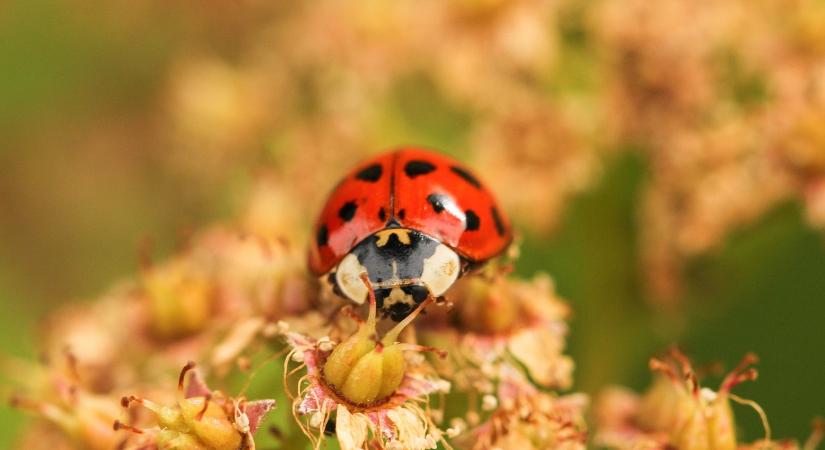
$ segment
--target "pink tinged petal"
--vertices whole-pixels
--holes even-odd
[[[211,395],[211,389],[207,385],[197,370],[193,370],[189,376],[189,380],[184,393],[185,398],[204,397]]]
[[[367,414],[371,421],[380,431],[384,438],[389,441],[396,439],[397,435],[395,427],[392,421],[387,416],[387,410],[383,410],[379,412],[372,412]]]
[[[416,398],[428,395],[435,392],[445,392],[449,391],[450,385],[445,380],[437,379],[421,378],[407,374],[396,392],[395,396],[402,396],[408,398]]]
[[[308,390],[298,407],[298,412],[303,415],[314,413],[320,411],[330,411],[336,407],[337,403],[334,399],[330,398],[323,388],[317,385],[312,385]]]
[[[242,411],[247,415],[249,423],[249,431],[254,434],[257,430],[264,416],[276,406],[275,400],[256,400],[258,401],[247,402]]]
[[[321,376],[321,371],[322,367],[318,364],[321,356],[321,352],[317,348],[313,347],[302,352],[303,362],[306,366],[307,370],[307,374],[311,377],[316,378]]]
[[[290,347],[297,349],[304,349],[312,347],[314,345],[314,341],[309,338],[298,333],[292,332],[288,332],[285,336],[287,342]]]

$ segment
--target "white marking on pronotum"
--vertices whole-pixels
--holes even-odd
[[[359,275],[367,270],[360,263],[354,254],[348,254],[339,264],[335,275],[337,284],[343,293],[350,299],[359,304],[363,304],[367,298],[368,290],[366,286]]]
[[[457,254],[444,244],[439,244],[432,256],[424,260],[421,279],[428,288],[433,296],[440,296],[455,282],[459,275],[460,270],[460,260]]]

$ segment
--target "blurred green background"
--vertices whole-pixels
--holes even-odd
[[[174,142],[145,138],[155,128],[165,74],[176,55],[196,43],[220,54],[232,55],[234,25],[210,34],[202,29],[204,21],[192,9],[170,2],[163,9],[132,5],[141,12],[130,21],[130,8],[81,1],[9,0],[0,4],[0,331],[3,353],[36,358],[37,321],[62,302],[90,300],[114,280],[136,271],[138,245],[151,236],[160,254],[171,252],[181,232],[218,220],[230,220],[240,209],[255,169],[279,162],[267,143],[255,143],[217,170],[193,173],[168,162]],[[723,246],[688,262],[686,290],[678,313],[658,311],[645,296],[638,252],[640,188],[650,176],[646,160],[633,152],[608,157],[600,179],[567,207],[557,228],[550,235],[526,235],[517,271],[524,274],[548,270],[574,311],[569,349],[577,364],[575,388],[592,393],[611,383],[642,389],[649,383],[648,358],[677,342],[699,363],[722,361],[729,369],[749,350],[761,356],[759,381],[736,388],[739,395],[757,400],[767,411],[775,436],[803,438],[810,432],[810,419],[825,412],[825,330],[825,248],[821,234],[805,226],[800,205],[788,201],[726,239]],[[460,154],[466,143],[467,118],[428,84],[406,81],[385,105],[378,140],[386,143],[417,142]],[[0,448],[9,447],[25,416],[0,406]],[[735,406],[747,440],[761,437],[761,427],[754,412]],[[587,65],[588,55],[573,51],[560,57],[572,71]],[[576,89],[589,78],[585,75],[559,80],[558,89]]]

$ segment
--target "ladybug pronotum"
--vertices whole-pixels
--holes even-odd
[[[378,309],[396,321],[401,320],[427,298],[441,296],[462,274],[503,252],[513,239],[508,219],[499,209],[493,196],[473,174],[452,158],[419,148],[404,148],[379,155],[360,164],[339,183],[329,197],[314,228],[314,236],[309,253],[309,269],[330,282],[335,292],[359,304],[366,300],[369,291],[359,275],[365,272],[375,293]]]

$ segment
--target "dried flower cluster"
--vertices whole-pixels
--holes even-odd
[[[183,249],[160,264],[144,259],[143,268],[134,280],[121,283],[96,301],[54,312],[43,335],[47,360],[43,366],[8,360],[6,370],[20,378],[15,404],[41,418],[22,440],[24,448],[223,449],[252,449],[266,412],[276,407],[275,400],[249,400],[207,388],[201,372],[216,384],[229,387],[233,375],[251,380],[258,368],[256,354],[284,361],[283,381],[266,388],[272,398],[286,392],[293,402],[276,406],[290,409],[295,421],[274,424],[281,435],[305,434],[306,442],[320,448],[332,431],[343,449],[378,448],[428,449],[437,447],[492,448],[530,443],[535,448],[584,448],[587,435],[584,414],[588,399],[580,394],[558,395],[557,390],[571,387],[573,362],[564,353],[568,308],[554,294],[550,278],[542,275],[528,282],[506,275],[508,265],[494,265],[462,282],[444,303],[428,301],[397,325],[377,317],[374,293],[364,311],[357,311],[306,275],[299,240],[217,226],[193,237]],[[246,217],[275,215],[283,202],[272,202],[273,212],[258,211]],[[464,411],[447,410],[446,403],[465,404]],[[263,223],[249,223],[248,229],[267,228]],[[182,365],[176,390],[173,381]]]
[[[293,180],[292,187],[314,207],[332,177],[326,169],[409,138],[448,145],[452,152],[464,151],[469,163],[479,169],[520,225],[544,232],[557,223],[570,196],[587,188],[616,150],[635,148],[649,162],[650,178],[644,190],[641,243],[651,291],[661,300],[676,300],[680,291],[680,268],[684,260],[713,248],[732,230],[752,222],[781,201],[796,198],[803,203],[811,225],[825,227],[825,153],[820,123],[825,113],[823,38],[825,9],[819,1],[731,0],[698,3],[686,0],[573,2],[540,0],[355,2],[327,0],[289,11],[258,5],[267,21],[253,22],[238,16],[232,26],[245,27],[232,64],[207,54],[183,55],[169,73],[163,136],[173,136],[179,164],[218,166],[240,150],[253,151],[253,141],[268,142],[279,167],[274,177]],[[198,159],[186,158],[193,146],[198,148]],[[217,17],[206,17],[208,26],[221,22]]]
[[[596,414],[599,431],[595,439],[600,447],[615,449],[666,449],[670,448],[719,450],[726,449],[815,449],[825,434],[825,425],[817,420],[814,425],[815,429],[810,438],[802,445],[790,440],[772,441],[767,416],[755,401],[740,398],[730,391],[741,382],[756,379],[757,371],[749,366],[756,361],[755,355],[747,355],[736,369],[725,376],[717,391],[701,386],[689,360],[680,351],[673,349],[665,360],[651,359],[650,367],[658,374],[652,387],[641,397],[623,388],[614,388],[606,390],[596,406]],[[750,406],[760,415],[766,432],[765,439],[751,444],[743,443],[737,439],[735,418],[731,406],[731,400]]]
[[[442,303],[427,301],[397,325],[377,317],[374,293],[359,311],[307,276],[297,241],[218,227],[195,236],[184,249],[161,264],[146,263],[134,281],[121,283],[97,301],[53,313],[44,337],[48,361],[44,366],[8,360],[6,370],[21,379],[14,403],[41,418],[22,439],[21,448],[226,449],[256,449],[255,431],[267,428],[264,415],[273,408],[286,408],[294,420],[270,424],[278,437],[303,435],[304,442],[320,449],[332,433],[342,449],[388,448],[393,449],[465,448],[470,449],[585,449],[590,439],[610,448],[737,448],[734,418],[729,405],[733,385],[756,376],[754,371],[743,366],[727,377],[718,392],[700,388],[689,362],[678,352],[669,361],[651,363],[661,375],[652,390],[641,400],[625,392],[609,394],[598,405],[597,433],[589,432],[585,417],[589,402],[585,394],[562,392],[572,385],[573,360],[564,354],[569,307],[555,295],[551,279],[544,274],[525,281],[508,274],[509,263],[494,263],[460,281]],[[264,389],[274,398],[285,392],[292,401],[276,405],[274,400],[249,400],[208,388],[200,374],[205,374],[216,384],[227,386],[234,375],[252,382],[261,353],[268,365],[274,359],[283,361],[283,378]]]
[[[823,227],[823,159],[825,155],[820,127],[812,125],[822,113],[825,97],[822,85],[824,62],[822,50],[825,10],[820,2],[737,1],[701,2],[670,0],[655,2],[603,1],[593,16],[599,43],[607,52],[607,127],[615,140],[640,144],[649,160],[651,172],[642,217],[646,232],[643,245],[652,290],[663,299],[672,299],[679,293],[679,268],[684,258],[694,256],[719,244],[729,231],[753,221],[780,201],[796,196],[804,204],[811,225]],[[679,26],[689,17],[691,27]]]
[[[573,384],[574,361],[564,353],[569,309],[545,274],[526,281],[508,273],[506,264],[492,265],[455,285],[444,304],[431,303],[396,328],[376,318],[373,303],[356,311],[306,274],[304,251],[310,221],[332,181],[360,157],[410,138],[446,146],[480,170],[518,224],[533,231],[548,231],[559,219],[569,198],[592,184],[607,159],[620,150],[635,148],[648,162],[650,176],[644,191],[641,241],[651,289],[662,299],[677,297],[682,260],[717,246],[731,230],[753,221],[783,199],[801,199],[812,225],[825,228],[825,54],[825,5],[818,1],[730,0],[473,1],[399,0],[394,2],[322,0],[307,6],[251,1],[242,12],[226,5],[180,6],[204,35],[173,56],[152,121],[132,140],[170,149],[163,162],[188,182],[264,153],[270,168],[256,176],[245,208],[236,223],[202,230],[163,263],[144,258],[141,271],[91,302],[63,307],[48,318],[42,337],[43,365],[4,360],[2,369],[19,380],[15,404],[40,418],[21,439],[20,448],[251,449],[266,429],[264,414],[272,408],[289,410],[295,420],[274,424],[272,440],[299,435],[317,449],[334,435],[341,448],[584,449],[590,442],[610,448],[801,448],[794,443],[767,441],[748,445],[737,440],[730,404],[734,384],[756,376],[748,369],[735,370],[716,391],[700,387],[690,363],[678,352],[652,364],[660,376],[644,397],[615,389],[598,401],[594,431],[586,424],[588,397],[567,391]],[[263,399],[245,399],[245,389],[233,389],[232,379],[253,380],[256,371],[273,360],[283,363],[284,377]],[[199,373],[231,395],[207,388],[200,375],[176,378],[187,361],[197,361]],[[168,3],[147,1],[136,16],[168,7]],[[210,43],[223,41],[231,58],[219,56]],[[292,404],[269,400],[283,392],[291,396]],[[814,449],[821,429],[801,449]]]

